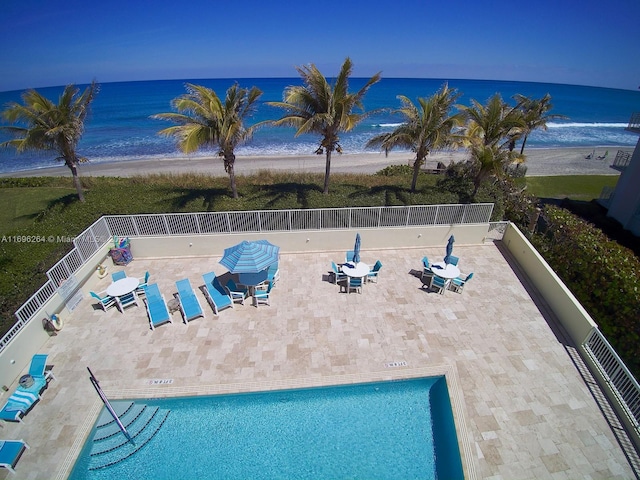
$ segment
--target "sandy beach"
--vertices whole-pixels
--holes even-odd
[[[595,158],[588,159],[584,158],[593,151],[593,147],[585,147],[530,149],[525,150],[527,171],[528,176],[583,175],[619,175],[618,171],[610,167],[618,151],[633,152],[633,147],[604,147],[595,148]],[[148,174],[169,174],[192,173],[208,174],[214,176],[226,176],[220,157],[184,157],[132,160],[116,162],[90,162],[79,165],[80,176],[92,176],[129,177]],[[235,164],[236,175],[248,175],[267,170],[315,173],[325,173],[325,155],[289,156],[244,156],[238,155]],[[391,152],[387,158],[384,153],[373,152],[361,154],[333,154],[331,168],[331,173],[359,173],[372,174],[390,165],[410,164],[414,158],[412,153],[401,153]],[[467,151],[460,150],[453,152],[436,152],[429,155],[425,167],[429,169],[436,168],[438,161],[448,165],[452,162],[465,161],[468,157]],[[68,167],[55,167],[0,174],[0,177],[71,176]],[[607,150],[608,154],[606,159],[600,160],[596,157],[604,155]]]

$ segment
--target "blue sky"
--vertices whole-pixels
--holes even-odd
[[[204,78],[297,77],[294,66],[314,63],[329,76],[335,73],[346,56],[354,61],[354,76],[369,76],[381,70],[384,77],[464,78],[536,81],[637,89],[640,84],[640,0],[537,0],[525,2],[490,0],[444,2],[440,0],[331,0],[317,1],[213,0],[153,1],[3,0],[0,9],[0,91],[78,83],[165,79]]]

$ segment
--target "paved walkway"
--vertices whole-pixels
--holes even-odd
[[[98,413],[99,405],[85,369],[89,365],[111,398],[157,397],[235,391],[244,391],[406,377],[447,371],[467,478],[518,479],[635,478],[627,460],[574,363],[552,321],[496,245],[454,247],[462,271],[476,273],[462,294],[434,294],[420,288],[421,257],[426,254],[434,261],[442,259],[444,248],[367,251],[364,233],[362,260],[372,264],[379,258],[383,264],[378,284],[367,284],[361,294],[345,294],[327,280],[331,260],[341,261],[345,252],[281,255],[281,280],[272,293],[271,306],[238,305],[215,316],[202,300],[208,317],[183,324],[177,312],[172,323],[150,331],[144,307],[131,307],[122,314],[113,308],[107,312],[95,309],[86,298],[66,321],[64,329],[40,350],[49,354],[57,380],[52,382],[40,402],[25,418],[25,424],[4,424],[2,438],[24,438],[33,447],[19,460],[17,479],[64,478]],[[196,288],[207,270],[223,274],[218,257],[185,259],[136,259],[125,269],[129,276],[142,276],[147,269],[168,300],[175,291],[174,281],[187,277]],[[153,385],[153,379],[172,379],[171,385]],[[98,287],[104,289],[110,282],[106,277]]]

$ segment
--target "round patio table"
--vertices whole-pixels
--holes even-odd
[[[370,273],[370,269],[369,265],[363,262],[355,263],[351,262],[349,263],[342,264],[342,272],[349,277],[353,277],[360,278],[366,277]]]
[[[116,297],[122,296],[134,291],[139,285],[139,279],[134,277],[126,277],[116,281],[107,287],[106,292],[109,296]]]
[[[460,270],[456,265],[450,264],[446,264],[443,262],[438,262],[431,265],[431,271],[437,276],[448,280],[456,278],[460,275]]]

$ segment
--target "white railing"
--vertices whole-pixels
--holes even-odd
[[[594,328],[582,346],[584,350],[594,363],[605,380],[610,390],[614,395],[623,409],[637,434],[640,434],[640,386],[632,374],[600,331]]]
[[[61,284],[80,268],[93,255],[107,244],[114,236],[131,237],[237,233],[366,228],[404,227],[465,224],[485,224],[489,222],[493,209],[493,203],[473,204],[433,205],[386,207],[363,207],[327,209],[184,213],[129,215],[115,215],[102,217],[73,239],[73,249],[51,268],[47,272],[48,281],[15,312],[17,322],[0,341],[0,352],[18,332],[58,290]],[[75,291],[65,293],[70,297]]]

